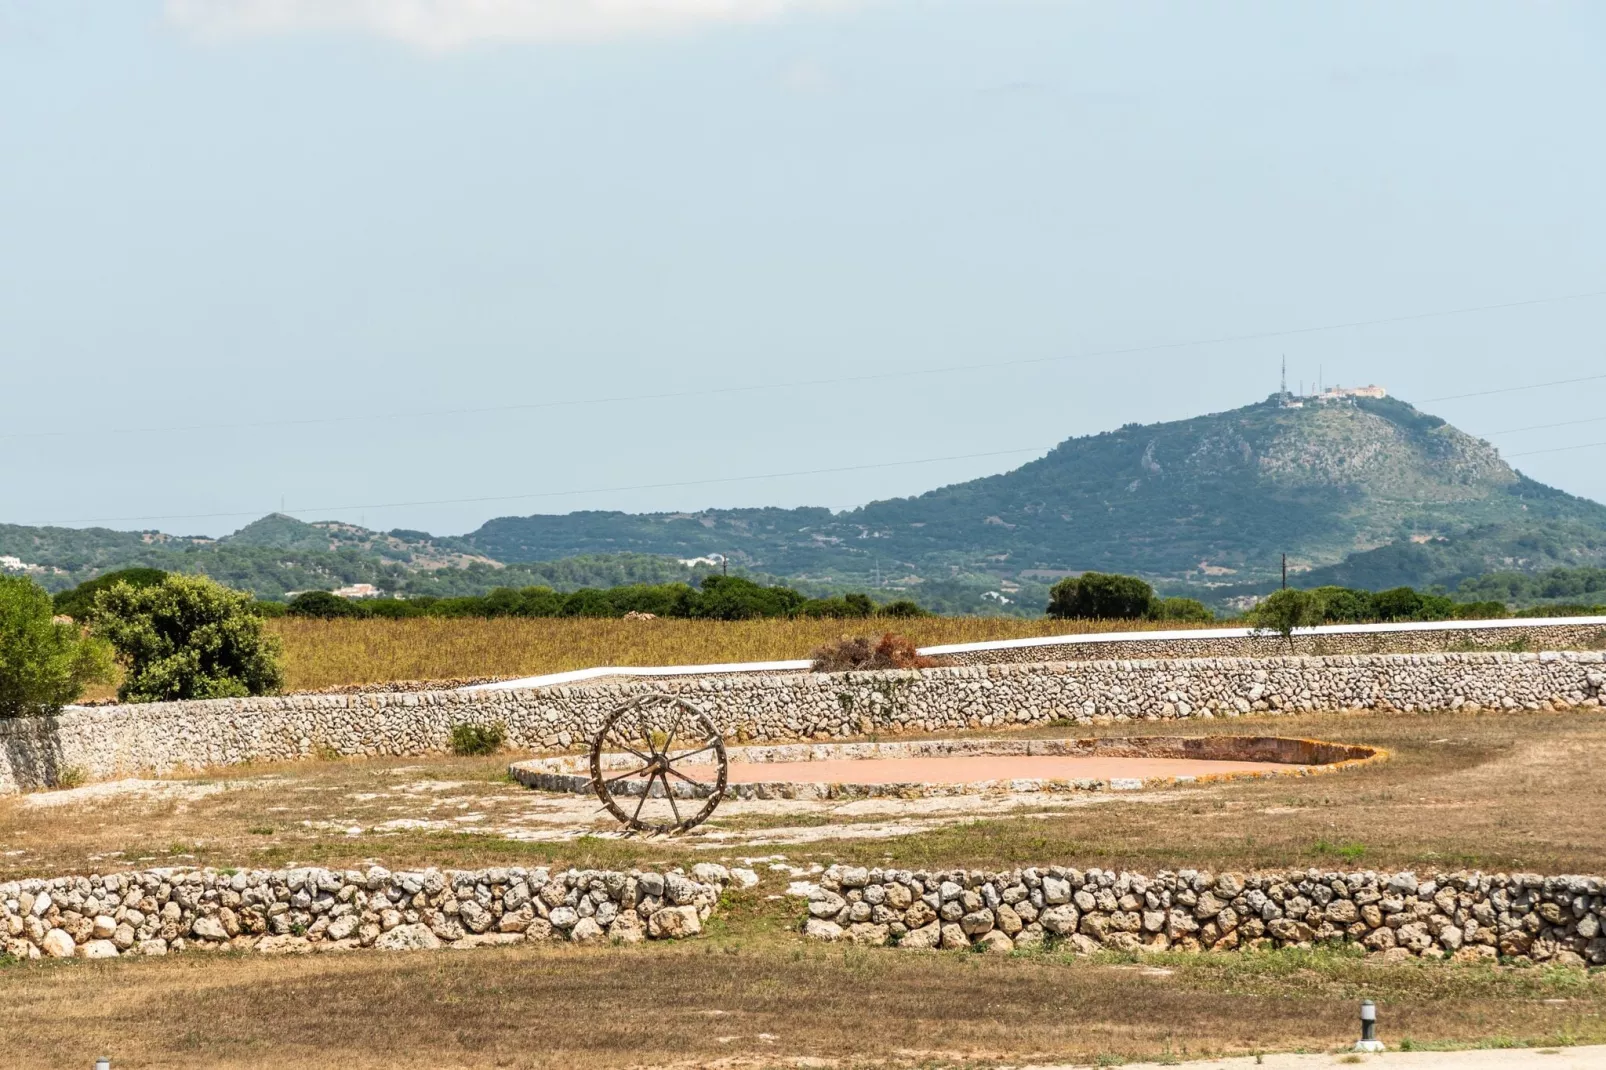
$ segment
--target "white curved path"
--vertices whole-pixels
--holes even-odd
[[[792,672],[809,670],[812,662],[805,660],[653,667],[597,667],[469,686],[457,689],[466,692],[527,689],[581,683],[599,678],[620,676],[653,677],[716,675],[737,673]],[[1256,633],[1250,628],[1232,628],[1094,633],[1089,633],[933,646],[919,649],[921,655],[935,656],[984,651],[1071,645],[1096,645],[1123,642],[1245,638]],[[1340,625],[1328,625],[1296,630],[1296,636],[1309,637],[1331,635],[1460,630],[1468,628],[1491,629],[1539,627],[1557,625],[1606,625],[1606,617],[1569,617],[1565,618],[1519,618],[1483,621],[1446,621]]]

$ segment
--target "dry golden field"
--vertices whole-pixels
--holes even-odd
[[[663,619],[648,621],[582,618],[419,618],[399,620],[324,620],[280,618],[267,623],[284,641],[288,688],[296,690],[387,681],[525,676],[599,666],[646,666],[800,659],[822,644],[844,636],[899,631],[920,646],[1073,633],[1136,630],[1156,627],[1148,621],[1085,621],[934,617],[903,620],[759,620],[735,622]]]

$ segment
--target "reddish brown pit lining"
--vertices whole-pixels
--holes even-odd
[[[729,766],[729,783],[775,782],[861,784],[921,783],[959,784],[1010,779],[1061,779],[1072,780],[1147,779],[1252,772],[1281,772],[1300,767],[1294,764],[1247,761],[1095,756],[980,755],[894,759],[839,759],[798,762],[732,762]],[[706,781],[714,779],[713,766],[689,764],[679,767],[689,776]]]

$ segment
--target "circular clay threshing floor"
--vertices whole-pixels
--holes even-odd
[[[1230,779],[1317,774],[1380,759],[1385,753],[1376,748],[1281,737],[1221,735],[1200,737],[1135,737],[1088,739],[987,740],[959,739],[877,743],[792,744],[728,748],[727,799],[848,799],[890,796],[900,798],[998,793],[1129,791]],[[614,794],[663,797],[665,782],[676,798],[707,798],[718,774],[712,752],[695,756],[679,766],[685,777],[653,783],[630,775],[640,757],[630,752],[604,753],[602,766]],[[566,756],[522,761],[512,765],[511,775],[526,786],[546,791],[584,793],[594,790],[587,756]]]

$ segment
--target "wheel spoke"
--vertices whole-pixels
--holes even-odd
[[[613,784],[620,780],[639,775],[651,767],[650,764],[641,767],[601,781],[605,786]]]
[[[634,812],[631,819],[631,826],[639,825],[639,816],[650,791],[651,778],[650,777],[644,786],[642,795]]]
[[[666,767],[665,772],[673,775],[689,784],[696,786],[705,786],[703,782],[690,777],[671,767]]]
[[[709,742],[695,750],[689,751],[675,756],[669,761],[678,762],[710,750],[716,748],[721,742],[718,738],[714,738]]]
[[[659,776],[664,786],[665,792],[675,817],[675,821],[677,826],[682,823],[682,819],[672,791],[667,779],[663,772],[659,772]]]

